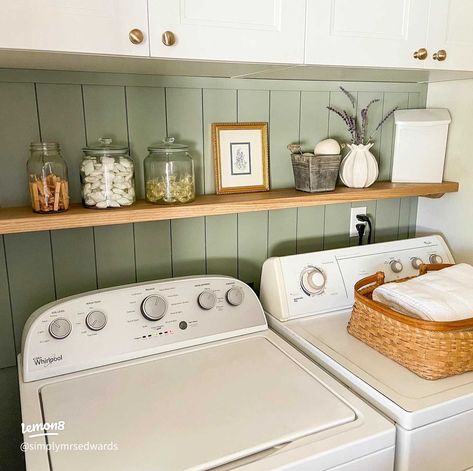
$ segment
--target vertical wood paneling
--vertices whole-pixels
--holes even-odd
[[[161,142],[165,138],[167,133],[166,128],[165,92],[163,88],[139,87],[126,87],[126,94],[127,116],[130,146],[130,150],[135,162],[135,181],[136,193],[138,198],[144,198],[144,185],[143,162],[148,153],[147,149],[150,145]]]
[[[206,218],[206,249],[207,273],[212,274],[222,274],[232,276],[237,276],[238,272],[237,265],[237,215],[229,214],[231,215],[211,216]]]
[[[381,200],[377,202],[376,217],[376,222],[375,243],[389,241],[397,239],[398,235],[399,218],[400,210],[400,199],[389,199],[387,200]]]
[[[292,91],[271,91],[270,114],[270,180],[272,189],[291,187],[294,183],[291,160],[286,146],[290,143],[297,143],[299,139],[300,97],[300,92]]]
[[[307,252],[323,250],[324,229],[325,221],[325,206],[316,206],[318,207],[297,208],[297,253],[305,253]]]
[[[205,218],[199,217],[199,218],[171,220],[172,251],[173,276],[181,276],[202,274],[206,272],[205,233]]]
[[[268,251],[268,210],[263,212],[238,214],[238,277],[244,281],[249,283],[253,283],[254,288],[258,291],[260,282],[262,264],[266,260]],[[237,101],[238,122],[269,122],[270,98],[270,92],[267,90],[238,90]]]
[[[80,184],[80,163],[83,155],[82,148],[86,144],[81,85],[37,84],[38,115],[39,115],[42,138],[45,141],[51,141],[60,143],[64,158],[67,162],[68,168],[70,195],[73,202],[81,201]]]
[[[346,203],[344,204],[330,205],[326,206],[325,213],[324,250],[349,246],[349,231],[348,231],[350,220],[351,204]]]
[[[411,198],[401,198],[400,201],[399,217],[398,228],[398,232],[397,239],[401,240],[402,239],[407,239],[409,236],[409,226],[410,216],[411,202]]]
[[[38,308],[55,299],[54,281],[50,235],[49,231],[32,233],[14,234],[4,236],[9,279],[16,350],[21,351],[21,335],[24,324],[29,316]]]
[[[333,112],[329,112],[329,136],[341,143],[347,143],[351,142],[351,137],[342,118],[337,115]],[[346,110],[353,114],[356,110],[352,106],[349,100],[343,92],[330,92],[329,105],[341,111]],[[356,99],[357,97],[357,91],[349,90]]]
[[[238,277],[244,281],[253,283],[257,291],[259,288],[262,264],[266,260],[268,251],[268,211],[249,213],[238,215]]]
[[[84,85],[83,89],[84,111],[86,127],[86,138],[89,145],[96,143],[100,137],[108,137],[112,138],[115,144],[123,144],[128,145],[128,135],[126,117],[126,113],[125,92],[124,87],[118,86]]]
[[[328,113],[327,106],[329,102],[329,92],[312,92],[302,91],[301,96],[300,125],[300,142],[305,150],[312,152],[316,144],[320,141],[328,137]]]
[[[30,205],[27,183],[26,164],[29,155],[29,144],[33,141],[39,141],[39,132],[35,97],[34,84],[22,83],[0,83],[0,140],[1,144],[0,161],[2,170],[0,174],[0,206],[6,207],[11,206]]]
[[[167,123],[168,135],[174,137],[178,143],[189,144],[189,150],[192,155],[194,161],[196,178],[196,190],[198,194],[204,194],[204,175],[203,150],[203,134],[202,111],[202,89],[180,89],[166,88]]]
[[[96,257],[97,277],[97,283],[99,288],[103,288],[117,285],[132,283],[136,281],[135,266],[133,224],[127,224],[125,225],[116,225],[96,227],[94,233]]]
[[[154,221],[134,224],[136,267],[137,282],[158,279],[172,277],[171,236],[170,221]]]
[[[94,234],[92,228],[79,228],[77,229],[63,230],[51,232],[51,240],[55,279],[55,284],[57,297],[60,298],[90,290],[96,289],[97,285],[96,266],[94,244]]]
[[[416,197],[412,197],[414,198],[410,198],[410,205],[409,224],[409,228],[408,237],[411,238],[415,237],[416,235],[417,212],[418,208],[418,198]]]
[[[0,369],[3,368],[15,365],[15,348],[11,314],[10,303],[10,299],[8,279],[6,263],[3,236],[0,236]]]
[[[395,127],[394,122],[394,118],[392,115],[383,125],[380,131],[381,140],[380,157],[380,169],[379,180],[390,180],[392,167],[392,157],[394,142],[394,131]],[[400,109],[404,109],[408,107],[408,102],[409,98],[408,93],[388,92],[384,94],[383,111],[383,117],[397,105]]]
[[[297,209],[283,209],[279,210],[269,211],[268,231],[268,257],[275,256],[290,255],[296,253],[296,240],[297,236],[296,232],[297,224]]]

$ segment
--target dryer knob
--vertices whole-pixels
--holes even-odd
[[[326,275],[322,270],[317,267],[310,266],[303,270],[300,276],[300,284],[302,289],[306,294],[310,296],[319,295],[323,293],[326,285]]]
[[[391,270],[395,273],[399,273],[403,270],[403,266],[401,262],[398,260],[393,260],[390,264]]]
[[[92,311],[87,315],[86,320],[86,324],[88,328],[94,331],[98,331],[104,328],[107,322],[107,318],[104,312],[100,311]]]
[[[167,309],[167,302],[164,297],[157,295],[150,295],[143,300],[141,304],[141,312],[145,318],[151,321],[157,321],[164,317],[166,313]]]
[[[217,299],[215,293],[211,291],[204,291],[199,294],[199,295],[197,300],[200,307],[205,310],[211,310],[215,306]]]
[[[56,339],[63,339],[67,337],[71,333],[72,329],[72,325],[68,319],[62,318],[57,318],[50,323],[49,328],[49,332],[52,337]]]
[[[429,260],[431,264],[439,264],[443,263],[443,259],[440,255],[436,254],[432,254],[431,256],[430,254]]]
[[[237,287],[233,287],[227,291],[226,295],[226,299],[229,304],[233,306],[238,306],[242,303],[244,298],[244,294],[241,288]]]
[[[417,257],[413,257],[411,260],[411,264],[413,268],[417,270],[419,269],[421,264],[423,264],[423,262],[421,258]]]

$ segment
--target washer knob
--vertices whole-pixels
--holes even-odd
[[[227,291],[226,295],[226,299],[229,304],[233,306],[238,306],[243,302],[244,298],[244,294],[241,288],[237,287],[233,287]]]
[[[323,293],[326,283],[326,276],[324,272],[320,269],[314,266],[310,266],[302,271],[300,278],[300,282],[302,290],[309,296],[319,295]]]
[[[98,331],[104,328],[107,323],[107,318],[105,314],[101,311],[92,311],[86,315],[86,324],[88,328],[94,331]]]
[[[145,318],[151,321],[157,321],[164,317],[166,313],[167,309],[167,302],[164,297],[157,295],[149,295],[142,301],[141,306],[141,312]]]
[[[394,260],[390,262],[390,264],[391,270],[395,273],[399,273],[403,270],[403,266],[401,262],[398,260]]]
[[[63,339],[67,337],[71,333],[72,329],[72,325],[68,319],[62,318],[58,318],[50,323],[49,328],[49,332],[52,337],[56,339]]]
[[[439,264],[443,263],[443,259],[440,255],[436,254],[431,254],[429,258],[430,263],[435,264]]]
[[[213,291],[204,291],[199,294],[198,299],[199,300],[197,300],[200,307],[205,310],[210,310],[215,306],[217,298]]]
[[[411,260],[411,264],[414,269],[418,270],[423,262],[421,258],[417,257],[413,257]]]

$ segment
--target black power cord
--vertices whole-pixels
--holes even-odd
[[[370,219],[369,216],[360,214],[359,214],[356,216],[358,221],[368,224],[368,226],[369,230],[367,243],[370,244],[371,244],[372,232],[372,224]]]
[[[363,223],[359,223],[355,226],[358,233],[358,245],[362,245],[363,243],[363,238],[366,226],[367,225]]]

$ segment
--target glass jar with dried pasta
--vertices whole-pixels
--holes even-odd
[[[148,147],[149,154],[144,161],[145,192],[146,200],[151,203],[156,204],[189,203],[195,199],[195,189],[194,164],[187,145],[175,143],[173,137],[166,137],[162,143]]]
[[[31,155],[27,163],[27,169],[32,207],[34,212],[43,213],[55,213],[65,211],[69,208],[69,191],[67,165],[61,154],[59,143],[49,142],[35,142],[30,145]]]

